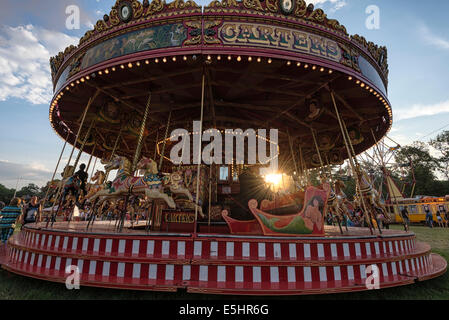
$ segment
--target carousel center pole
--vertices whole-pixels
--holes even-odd
[[[67,163],[66,167],[68,167],[69,166],[78,140],[83,126],[85,121],[86,116],[91,105],[95,100],[101,91],[98,88],[93,97],[89,98],[88,104],[86,105],[80,125],[78,129],[78,131],[73,144],[72,150]],[[56,197],[52,207],[51,212],[52,219],[53,219],[53,215],[54,209],[55,204],[58,200],[63,187],[64,179],[61,179],[61,181],[59,185]],[[48,225],[50,221],[48,219],[46,227],[48,227]],[[58,212],[60,208],[58,206]]]
[[[341,119],[335,99],[333,91],[330,91],[331,96],[332,100],[335,110],[337,118],[342,134],[345,146],[347,150],[350,165],[352,170],[355,177],[356,185],[360,193],[361,191],[359,177],[357,169],[353,163],[353,159],[350,148],[348,144],[346,133]],[[367,211],[367,207],[362,196],[361,197],[361,193],[360,196],[363,208],[365,211],[365,213],[369,215],[369,212]],[[369,225],[370,231],[372,235],[374,234],[371,219],[369,219]]]
[[[70,131],[67,135],[57,163],[55,168],[54,172],[50,181],[50,183],[52,183],[54,179],[58,169],[63,154],[65,150],[70,133]],[[50,186],[49,186],[43,199],[43,206],[45,209],[45,202],[47,201],[48,193],[49,195]],[[40,213],[36,220],[36,224],[38,223],[41,217],[41,213]]]
[[[195,216],[195,221],[194,230],[195,236],[197,233],[197,226],[198,214],[199,198],[199,194],[200,186],[199,188],[200,180],[201,163],[202,159],[201,155],[202,135],[203,119],[204,107],[205,85],[205,71],[203,66],[202,79],[202,86],[201,103],[201,107],[200,126],[198,134],[199,134],[198,158],[197,175],[196,197]]]

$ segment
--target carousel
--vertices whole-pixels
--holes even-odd
[[[45,198],[51,205],[35,224],[29,224],[9,240],[4,269],[28,277],[64,283],[75,265],[80,275],[80,285],[111,288],[202,293],[252,295],[299,295],[368,290],[373,278],[381,288],[410,284],[439,276],[447,270],[447,263],[426,244],[417,241],[414,233],[380,229],[375,218],[380,214],[388,216],[376,190],[359,164],[358,155],[377,145],[392,127],[392,110],[387,96],[388,76],[387,50],[357,35],[350,36],[343,25],[304,0],[215,0],[203,9],[193,1],[117,0],[111,11],[82,37],[78,46],[70,46],[50,61],[54,91],[49,113],[49,120],[57,135],[66,141]],[[356,194],[352,203],[344,193],[344,182],[334,177],[332,169],[346,162],[356,183]],[[362,212],[364,228],[348,227],[349,211],[357,206]],[[208,148],[208,144],[230,136],[235,144],[226,151]],[[259,161],[254,162],[254,152],[246,152],[254,140],[258,140]],[[67,144],[72,147],[67,165],[60,162]],[[82,152],[90,155],[90,161],[79,169]],[[95,171],[97,159],[104,165],[104,171]],[[275,162],[277,170],[268,171]],[[61,180],[54,180],[61,170]],[[83,220],[79,212],[87,212]]]

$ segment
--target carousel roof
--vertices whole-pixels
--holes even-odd
[[[84,151],[104,158],[110,154],[119,135],[117,153],[132,157],[136,148],[139,130],[148,98],[151,92],[150,113],[144,137],[143,155],[153,156],[156,144],[164,138],[168,118],[171,110],[170,130],[184,128],[191,130],[192,122],[199,119],[202,88],[202,74],[206,78],[204,128],[233,129],[279,129],[279,144],[282,162],[288,162],[290,156],[289,135],[296,153],[300,147],[307,167],[319,167],[312,131],[316,133],[318,144],[324,158],[331,163],[341,163],[347,156],[331,97],[332,92],[349,131],[356,153],[361,153],[371,147],[387,133],[392,123],[392,112],[387,96],[388,75],[387,50],[372,43],[359,36],[349,36],[340,22],[328,18],[326,14],[301,0],[271,0],[213,1],[203,10],[193,1],[177,0],[168,4],[161,0],[139,1],[118,0],[109,14],[96,23],[94,30],[88,31],[77,46],[69,47],[51,60],[54,96],[50,109],[50,121],[57,134],[73,144],[85,109],[89,105],[79,142],[83,141],[89,127],[93,126]]]

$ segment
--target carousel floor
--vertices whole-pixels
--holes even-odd
[[[326,237],[288,237],[238,236],[227,234],[197,233],[145,232],[145,222],[139,223],[139,230],[132,229],[128,221],[121,233],[115,231],[115,221],[98,221],[86,232],[87,222],[57,222],[48,230],[45,223],[29,225],[9,239],[2,266],[6,270],[23,276],[64,283],[74,268],[79,271],[81,285],[123,289],[165,291],[187,290],[187,292],[241,295],[292,295],[315,294],[368,290],[367,279],[371,279],[371,271],[376,268],[380,288],[404,285],[437,277],[447,271],[447,261],[440,256],[432,253],[429,245],[416,241],[416,234],[384,229],[382,236],[377,231],[373,236],[368,229],[350,228],[341,236],[338,227],[326,227]]]
[[[171,232],[155,232],[157,231],[146,232],[145,228],[148,222],[144,221],[140,221],[132,224],[127,220],[121,233],[116,230],[117,221],[96,221],[87,231],[87,222],[83,221],[79,222],[57,222],[51,227],[46,228],[46,223],[41,223],[29,225],[30,228],[35,229],[45,229],[50,231],[79,232],[85,233],[100,234],[129,235],[139,235],[146,236],[156,234],[166,234]],[[335,226],[325,226],[325,238],[340,237],[346,238],[371,236],[371,231],[367,228],[357,228],[351,227],[347,229],[343,228],[343,234],[341,234],[339,228]],[[406,235],[410,233],[404,231],[394,230],[382,230],[382,236],[395,236]],[[320,237],[311,237],[305,236],[303,237],[281,237],[284,238],[310,238],[317,239]],[[379,235],[379,231],[376,229],[373,235]],[[205,233],[204,234],[219,235],[215,233]],[[190,235],[190,233],[181,233],[184,235]],[[220,236],[226,236],[226,234],[220,234]],[[228,236],[232,236],[229,233]]]

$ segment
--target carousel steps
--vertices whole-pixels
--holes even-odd
[[[214,238],[202,236],[194,239],[190,235],[182,237],[155,236],[157,235],[132,237],[124,235],[99,235],[83,233],[65,233],[45,232],[34,230],[26,230],[11,239],[14,245],[45,252],[52,252],[63,255],[72,254],[91,256],[104,256],[115,259],[159,259],[163,261],[190,261],[215,263],[245,263],[249,262],[260,263],[274,263],[285,262],[292,263],[315,262],[349,262],[353,260],[367,259],[392,258],[414,253],[416,244],[414,236],[389,238],[379,237],[369,237],[365,239],[328,239],[300,240],[296,238],[278,238],[274,240],[263,238]]]
[[[137,263],[148,262],[149,260],[154,263],[165,264],[189,264],[200,265],[204,264],[213,265],[258,265],[263,266],[278,265],[295,266],[350,265],[355,263],[360,264],[366,264],[377,263],[387,261],[397,261],[407,258],[413,258],[425,255],[429,253],[431,249],[429,245],[422,243],[414,243],[414,249],[403,252],[379,252],[379,254],[342,257],[333,257],[326,256],[313,258],[311,257],[303,258],[296,255],[290,255],[284,260],[280,254],[277,258],[264,256],[250,257],[242,257],[241,255],[227,256],[209,256],[208,260],[198,255],[192,255],[192,249],[185,250],[186,246],[185,241],[181,241],[181,244],[174,241],[166,245],[168,249],[154,250],[154,244],[151,239],[146,241],[147,247],[140,252],[135,245],[133,250],[129,248],[122,253],[120,253],[114,250],[110,252],[102,250],[94,251],[71,247],[65,248],[56,248],[45,244],[45,242],[31,244],[27,245],[22,239],[14,237],[10,239],[10,244],[13,248],[45,255],[52,255],[61,257],[118,262],[123,261]],[[48,243],[52,243],[50,237]],[[138,240],[132,240],[135,244]],[[169,249],[170,245],[173,250]],[[163,240],[168,242],[171,240]]]
[[[23,262],[14,262],[7,265],[7,270],[43,280],[48,280],[65,283],[69,273],[65,273],[65,266],[75,265],[80,269],[80,285],[142,290],[175,291],[179,288],[187,288],[188,292],[197,293],[223,293],[264,295],[269,294],[298,294],[323,293],[366,290],[366,278],[363,274],[367,265],[351,266],[313,267],[266,267],[228,266],[191,266],[124,263],[111,263],[100,261],[61,258],[59,262],[57,257],[30,254]],[[431,259],[439,263],[435,265],[430,264],[428,258],[401,261],[378,265],[380,273],[380,288],[393,286],[409,284],[417,280],[425,280],[429,274],[443,273],[446,267],[441,256],[433,255]]]
[[[408,284],[418,280],[431,278],[445,271],[447,267],[446,261],[437,255],[430,254],[430,248],[427,244],[416,242],[414,234],[388,236],[342,237],[312,239],[199,235],[195,237],[189,234],[180,235],[166,234],[99,234],[25,228],[22,232],[11,237],[8,243],[7,261],[2,267],[12,272],[44,280],[63,282],[73,271],[65,268],[76,266],[80,274],[80,285],[141,290],[174,291],[184,287],[188,292],[207,293],[268,295],[278,295],[340,292],[366,290],[365,281],[372,273],[368,272],[370,266],[377,266],[381,287],[387,287]]]

